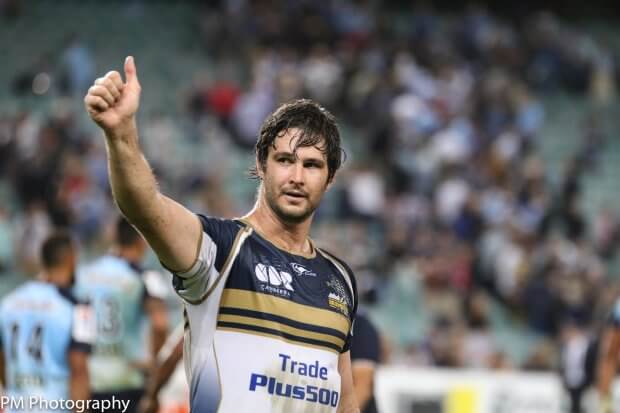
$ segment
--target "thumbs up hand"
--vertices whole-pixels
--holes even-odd
[[[90,116],[105,132],[115,136],[120,134],[121,130],[135,123],[135,115],[139,106],[141,87],[138,80],[136,67],[133,57],[129,56],[124,63],[125,80],[124,84],[120,74],[116,71],[110,71],[104,77],[96,79],[93,86],[89,90],[84,99],[85,106]]]

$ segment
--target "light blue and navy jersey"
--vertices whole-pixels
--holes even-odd
[[[354,277],[346,265],[331,254],[314,247],[310,255],[297,255],[277,247],[244,222],[235,220],[222,220],[200,216],[203,230],[197,262],[186,272],[174,274],[173,281],[176,291],[186,302],[185,363],[189,383],[191,411],[204,413],[217,412],[336,412],[340,397],[339,355],[349,350],[352,325],[356,308],[356,293]]]
[[[70,368],[68,361],[68,354],[71,350],[89,352],[94,336],[94,319],[90,307],[80,303],[71,295],[70,291],[45,282],[31,281],[21,286],[5,297],[0,305],[0,344],[5,358],[6,370],[6,394],[14,398],[36,396],[49,400],[69,399],[70,394],[69,390]]]
[[[92,391],[97,392],[110,392],[143,388],[144,384],[143,374],[135,364],[147,360],[148,346],[144,342],[143,332],[144,310],[144,302],[148,295],[144,280],[144,270],[115,255],[106,255],[80,268],[77,273],[76,295],[91,302],[96,313],[97,337],[89,363]]]

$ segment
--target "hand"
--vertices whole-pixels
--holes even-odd
[[[84,99],[85,106],[91,118],[106,132],[117,132],[128,125],[133,124],[139,105],[141,87],[138,80],[136,68],[133,57],[130,56],[125,59],[124,69],[126,82],[123,83],[121,76],[117,71],[110,71],[104,77],[96,79],[93,86],[89,89],[87,94]]]
[[[157,413],[159,409],[159,405],[157,397],[152,397],[144,396],[140,401],[138,408],[138,413]]]

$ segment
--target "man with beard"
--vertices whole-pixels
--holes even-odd
[[[6,412],[29,410],[42,411],[69,411],[71,405],[75,406],[89,399],[90,395],[87,359],[94,336],[94,320],[90,307],[79,303],[71,294],[77,259],[76,248],[68,233],[58,232],[46,239],[42,245],[41,260],[43,269],[38,280],[27,282],[5,297],[0,306],[0,380],[11,402],[4,406]],[[63,402],[62,408],[48,409],[46,401]],[[38,401],[34,406],[30,404],[33,397]]]
[[[139,146],[135,115],[139,106],[140,88],[133,57],[125,60],[125,83],[115,70],[95,81],[85,98],[86,110],[105,133],[112,191],[122,213],[144,236],[165,266],[173,273],[173,285],[185,302],[185,363],[190,389],[190,410],[207,413],[247,411],[264,412],[359,412],[353,389],[349,349],[357,299],[353,274],[341,260],[315,246],[308,236],[313,215],[342,161],[339,132],[333,116],[318,104],[308,100],[299,100],[281,106],[264,121],[257,141],[255,175],[260,181],[255,207],[242,218],[233,220],[219,219],[193,213],[160,192],[155,178]]]

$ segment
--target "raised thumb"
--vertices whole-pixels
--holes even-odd
[[[124,69],[126,82],[128,84],[137,84],[138,82],[137,72],[133,56],[128,56],[125,61],[124,65]]]

